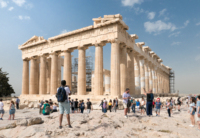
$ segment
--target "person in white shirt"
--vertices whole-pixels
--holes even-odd
[[[4,108],[4,105],[2,101],[2,99],[0,99],[0,112],[1,116],[0,120],[3,120],[3,116],[5,112],[4,111],[3,106]]]

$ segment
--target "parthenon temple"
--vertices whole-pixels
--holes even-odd
[[[121,15],[104,15],[104,17],[94,18],[93,21],[94,21],[93,25],[59,35],[47,39],[47,40],[42,37],[34,36],[26,42],[18,47],[22,52],[23,65],[22,90],[22,95],[54,95],[57,93],[57,89],[60,85],[61,77],[61,66],[63,66],[63,78],[67,83],[71,89],[72,79],[72,57],[71,53],[76,49],[78,49],[78,67],[77,90],[77,95],[86,95],[86,63],[85,65],[86,50],[91,46],[95,46],[95,63],[94,72],[91,79],[92,81],[92,94],[95,96],[107,94],[107,95],[119,97],[122,95],[126,88],[130,88],[130,95],[139,95],[143,94],[143,89],[144,87],[147,91],[152,89],[153,93],[159,94],[160,93],[170,93],[170,81],[169,76],[171,68],[162,64],[162,59],[154,52],[153,52],[149,46],[145,46],[145,42],[140,42],[136,43],[135,40],[139,37],[135,34],[130,34],[126,31],[130,28],[124,23]],[[110,71],[103,68],[103,48],[107,43],[111,43],[111,50]]]

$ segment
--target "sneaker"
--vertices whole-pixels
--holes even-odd
[[[72,128],[72,126],[70,125],[67,127]]]
[[[128,118],[126,114],[124,117],[127,118]]]
[[[62,126],[59,126],[59,129],[62,129]]]
[[[0,120],[3,120],[1,117]]]

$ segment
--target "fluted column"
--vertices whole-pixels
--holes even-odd
[[[85,50],[87,50],[83,47],[82,47],[77,50],[79,50],[78,65],[78,95],[85,95],[86,93],[86,69],[85,54]]]
[[[36,94],[37,86],[37,81],[36,83],[37,79],[36,73],[37,63],[37,59],[33,58],[31,59],[30,72],[30,93],[28,94]]]
[[[95,78],[94,71],[92,71],[91,86],[91,90],[94,95],[95,84],[94,86],[95,82]]]
[[[104,44],[95,44],[95,88],[94,95],[103,95],[103,90],[104,92],[103,87],[103,48]]]
[[[50,94],[51,92],[51,58],[48,58],[48,63],[47,66],[48,64],[47,70],[48,68],[47,79],[47,94]]]
[[[63,75],[63,79],[66,80],[66,83],[69,87],[71,90],[71,81],[72,75],[71,68],[72,70],[71,63],[72,65],[71,60],[71,54],[72,50],[66,50],[68,51],[64,51],[64,67],[63,72],[64,70]]]
[[[40,59],[38,58],[37,60],[35,72],[36,74],[36,89],[35,94],[39,94],[39,88],[40,74]]]
[[[153,93],[156,93],[156,77],[155,72],[156,68],[153,64],[152,67],[152,75],[153,89]]]
[[[125,44],[121,44],[120,47],[120,78],[121,82],[120,80],[121,86],[121,93],[122,95],[127,87],[127,81],[128,83],[127,78],[127,49]]]
[[[144,63],[144,58],[142,57],[141,56],[139,60],[140,66],[140,75],[141,89],[141,94],[145,93],[144,92],[143,90],[145,87],[145,76]]]
[[[147,60],[146,59],[144,64],[145,74],[145,87],[146,91],[149,91],[149,65]]]
[[[51,56],[51,95],[53,95],[57,93],[58,78],[58,54],[56,53],[52,53]]]
[[[105,77],[104,75],[105,82],[104,80],[105,84],[105,94],[110,94],[110,71],[108,70],[104,70],[104,73]]]
[[[116,39],[115,39],[111,41],[111,95],[114,96],[119,96],[121,94],[120,91],[120,57],[119,52],[120,54],[119,49],[120,51],[119,41]]]
[[[155,84],[155,93],[158,93],[158,85],[157,72],[157,68],[155,68],[155,80],[154,78]]]
[[[135,79],[135,93],[136,95],[140,95],[141,93],[140,88],[141,90],[140,83],[140,71],[139,58],[137,53],[134,53],[134,65]]]
[[[131,94],[129,95],[134,95],[135,93],[135,80],[134,65],[134,53],[132,49],[128,49],[127,52],[128,53],[127,56],[127,68],[128,76],[127,74],[128,82],[127,80],[128,86],[129,90],[130,89],[129,93]]]
[[[45,94],[46,94],[47,90],[47,86],[46,75],[46,69],[47,71],[46,64],[46,57],[42,56],[40,58],[40,72],[39,87],[39,93],[40,95]]]
[[[149,90],[153,90],[153,82],[152,79],[153,81],[152,76],[152,63],[149,63]]]
[[[23,70],[22,75],[23,73],[22,78],[22,94],[25,95],[29,94],[29,60],[23,60]]]

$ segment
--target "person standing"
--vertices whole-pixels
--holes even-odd
[[[118,98],[116,96],[116,101],[115,99],[116,105],[116,110],[118,107]]]
[[[124,92],[122,97],[123,99],[124,113],[124,117],[127,118],[128,118],[127,114],[128,110],[128,106],[127,106],[129,98],[130,100],[129,88],[126,88],[126,91]]]
[[[89,97],[87,100],[88,100],[87,103],[87,112],[88,114],[92,111],[90,110],[93,110],[92,106],[92,102],[91,104]]]
[[[180,112],[181,100],[181,98],[179,96],[177,100],[178,108],[179,113]]]
[[[132,107],[132,112],[135,113],[135,110],[136,102],[134,98],[132,98],[133,102],[132,100],[132,106],[131,109]]]
[[[107,111],[107,101],[104,101],[103,106],[103,112],[106,113]]]
[[[139,98],[136,102],[136,106],[137,112],[139,112],[140,104]]]
[[[195,97],[191,97],[190,100],[190,110],[189,111],[190,113],[191,125],[188,126],[193,127],[194,127],[195,123],[195,118],[194,118],[196,105],[195,107],[196,104],[196,100]]]
[[[102,100],[99,106],[102,108],[102,112],[104,112],[103,109],[103,105],[104,101]]]
[[[200,129],[200,95],[198,96],[197,97],[196,111],[197,113],[196,112],[197,116],[196,114],[196,119],[198,126],[199,131]]]
[[[17,96],[16,103],[16,108],[19,109],[19,106],[20,100]]]
[[[4,105],[2,101],[2,99],[0,99],[0,112],[1,116],[0,120],[3,120],[3,116],[5,112],[4,109]]]
[[[71,105],[71,112],[74,113],[75,105],[75,103],[73,99],[72,98]]]
[[[147,93],[144,87],[143,89],[144,91],[144,93],[147,97],[146,110],[147,117],[148,115],[149,117],[152,116],[152,109],[153,103],[152,105],[154,98],[154,94],[153,96],[152,90],[149,90]]]
[[[113,110],[114,111],[116,112],[117,107],[116,106],[116,100],[114,98],[113,103],[113,108],[112,106]]]
[[[161,105],[162,105],[160,101],[160,99],[157,99],[155,104],[155,108],[156,116],[160,116]]]
[[[78,113],[78,99],[76,99],[75,104],[75,112]]]
[[[141,115],[146,113],[145,112],[145,110],[144,112],[145,108],[144,105],[145,107],[145,102],[143,97],[142,96],[141,106],[140,107],[141,111]]]
[[[112,106],[112,100],[110,98],[109,104],[108,102],[110,112],[111,112]]]
[[[83,115],[85,107],[84,101],[83,99],[80,106],[81,112]]]
[[[68,127],[71,128],[72,128],[70,121],[70,107],[69,98],[68,98],[71,93],[69,87],[66,87],[66,82],[67,81],[63,80],[61,82],[61,88],[60,86],[57,90],[57,92],[56,96],[59,103],[59,109],[60,113],[59,120],[59,128],[62,129],[62,123],[64,111],[65,111],[68,123]]]
[[[167,106],[166,104],[167,110],[169,117],[171,117],[171,111],[170,113],[171,103],[169,99],[167,101]]]
[[[14,101],[11,101],[9,109],[10,109],[9,112],[9,116],[8,120],[12,120],[11,119],[13,115],[13,119],[14,121],[15,113],[15,108]]]

